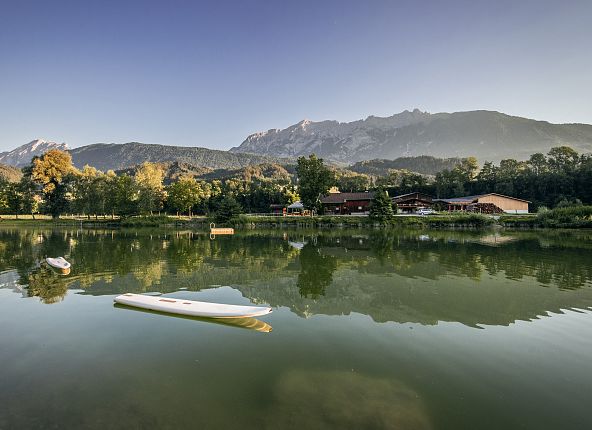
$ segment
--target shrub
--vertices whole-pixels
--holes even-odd
[[[592,227],[592,206],[570,206],[566,207],[560,207],[537,215],[538,224],[544,227]]]

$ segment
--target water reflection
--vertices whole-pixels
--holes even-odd
[[[156,291],[164,293],[186,289],[193,292],[219,285],[230,285],[253,302],[286,307],[303,318],[316,314],[345,315],[355,312],[370,316],[375,321],[414,322],[424,324],[436,324],[440,321],[453,321],[476,327],[483,324],[506,325],[518,320],[529,320],[566,309],[592,307],[592,233],[569,234],[564,232],[537,233],[529,232],[494,233],[431,231],[429,235],[418,231],[344,231],[318,232],[296,231],[269,232],[251,231],[211,241],[206,233],[122,230],[118,231],[14,228],[0,231],[0,278],[12,279],[0,283],[38,298],[45,303],[60,302],[69,289],[82,290],[81,294],[102,295]],[[64,278],[41,264],[45,255],[67,255],[73,266],[72,274]]]
[[[337,267],[337,259],[330,255],[323,255],[318,246],[308,243],[302,247],[299,257],[300,269],[297,281],[297,285],[301,296],[304,297],[316,298],[325,295],[325,290],[332,282],[332,275]]]

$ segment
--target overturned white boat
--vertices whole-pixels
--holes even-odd
[[[52,267],[65,271],[70,269],[71,268],[71,264],[66,260],[62,257],[54,258],[48,257],[47,259],[46,257],[46,262]]]
[[[114,301],[120,304],[162,312],[184,315],[195,316],[209,318],[241,318],[254,317],[266,315],[272,312],[271,307],[250,306],[234,305],[167,298],[142,295],[138,294],[128,293],[115,297]]]

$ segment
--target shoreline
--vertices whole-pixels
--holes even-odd
[[[548,225],[535,214],[490,216],[477,214],[440,214],[416,216],[397,215],[390,220],[380,222],[371,220],[366,216],[342,216],[320,215],[312,217],[254,216],[241,215],[238,219],[218,226],[231,226],[239,230],[265,228],[315,228],[319,229],[340,228],[364,228],[381,229],[412,228],[441,229],[476,229],[501,228],[515,230],[562,229],[592,229],[592,219],[576,219]],[[185,228],[208,229],[212,220],[206,217],[196,217],[192,218],[161,215],[159,216],[138,216],[120,219],[103,218],[95,219],[65,218],[53,219],[45,217],[16,219],[0,217],[0,226],[25,226],[68,227],[77,226],[90,229],[99,227],[122,228],[150,227],[157,228]]]

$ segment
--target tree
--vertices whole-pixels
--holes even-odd
[[[33,181],[32,174],[33,166],[29,165],[22,169],[23,175],[19,183],[19,187],[22,198],[22,209],[24,213],[30,213],[35,220],[35,213],[39,213],[39,207],[42,199],[39,193],[39,185]]]
[[[303,204],[305,208],[321,212],[322,210],[321,197],[326,194],[331,187],[335,185],[335,173],[326,167],[325,167],[322,159],[317,158],[315,154],[311,154],[308,159],[304,157],[298,157],[296,170],[299,183],[299,193]]]
[[[121,216],[131,215],[137,213],[138,192],[138,188],[134,180],[126,174],[114,177],[111,181],[112,185],[112,189],[111,198],[108,204],[112,209],[112,213],[115,213]]]
[[[437,194],[437,196],[441,198],[453,196],[461,196],[465,195],[465,176],[455,169],[451,171],[446,169],[437,173],[435,179],[435,183]]]
[[[183,176],[176,182],[170,185],[168,189],[168,202],[170,207],[181,212],[187,212],[191,218],[192,212],[192,208],[200,202],[202,195],[200,187],[196,180],[193,177]]]
[[[163,187],[163,182],[165,173],[163,167],[155,163],[145,162],[138,168],[134,178],[139,190],[138,201],[138,207],[141,214],[161,210],[164,198]]]
[[[47,152],[42,156],[32,160],[32,166],[31,175],[34,181],[43,186],[43,191],[45,207],[45,211],[56,218],[68,208],[68,200],[67,195],[73,179],[72,175],[75,171],[70,154],[64,151],[54,149]]]
[[[529,168],[534,175],[538,176],[543,174],[548,171],[548,164],[547,159],[544,154],[540,153],[536,153],[531,155],[527,163],[528,163]]]
[[[23,197],[18,183],[8,183],[5,188],[6,192],[6,201],[8,208],[10,214],[15,214],[17,220],[23,206]]]
[[[90,218],[91,212],[96,212],[92,209],[95,209],[96,203],[98,197],[95,186],[95,182],[100,172],[95,168],[88,165],[85,165],[78,175],[76,175],[73,188],[74,200],[74,209],[79,213],[85,214]]]
[[[216,222],[224,223],[236,218],[242,213],[242,208],[238,202],[231,196],[225,196],[221,201],[216,212],[215,217]]]
[[[552,148],[548,153],[548,163],[551,171],[555,173],[566,173],[571,172],[575,169],[577,165],[579,160],[579,156],[577,152],[571,148],[566,146]]]
[[[11,213],[10,195],[11,193],[11,183],[4,178],[5,177],[0,177],[0,211],[3,213]]]
[[[339,176],[337,180],[337,185],[339,189],[343,192],[353,192],[364,191],[368,190],[369,185],[370,181],[368,176],[364,174],[347,174],[347,173]]]
[[[371,203],[370,208],[370,218],[374,220],[383,222],[392,219],[394,214],[391,200],[389,197],[387,192],[382,188],[378,188],[375,192],[374,197]]]
[[[473,156],[462,159],[461,163],[456,166],[453,170],[454,171],[467,182],[472,181],[476,176],[479,169],[478,160]]]

